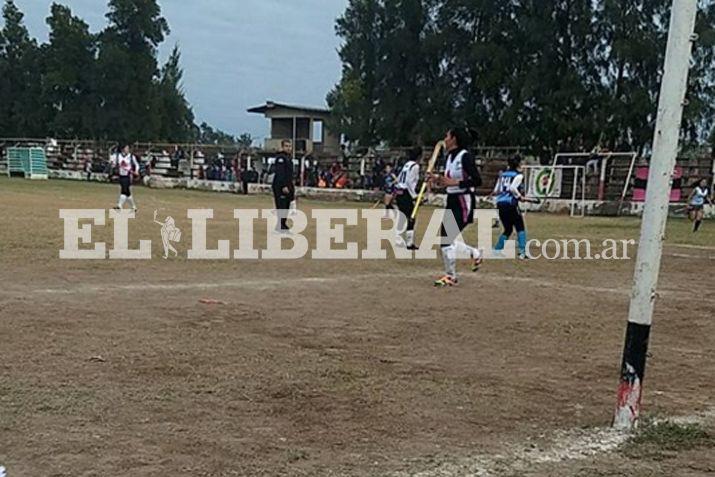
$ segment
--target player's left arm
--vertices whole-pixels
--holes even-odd
[[[523,183],[524,178],[523,174],[518,174],[512,181],[510,187],[510,192],[516,199],[520,201],[524,199],[524,197],[521,193],[520,189]]]
[[[411,170],[407,180],[407,184],[410,191],[417,191],[420,175],[420,167],[417,163]]]
[[[135,177],[139,177],[140,173],[140,169],[138,161],[136,158],[136,156],[132,155],[132,173]]]
[[[462,166],[466,177],[458,184],[460,188],[468,189],[481,187],[482,183],[481,175],[476,165],[476,162],[471,153],[467,152],[462,160]]]

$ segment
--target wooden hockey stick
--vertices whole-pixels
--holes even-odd
[[[431,158],[428,164],[426,175],[429,176],[433,172],[440,155],[440,154],[445,147],[444,141],[439,141],[435,147]],[[416,217],[421,206],[429,183],[425,180],[422,185],[420,192],[416,200],[416,204],[411,217],[414,220]]]

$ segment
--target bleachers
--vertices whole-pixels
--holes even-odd
[[[47,165],[47,160],[44,149],[39,147],[12,147],[6,149],[7,163],[7,172],[9,176],[19,175],[25,178],[47,180],[49,176]]]
[[[264,173],[269,166],[268,158],[271,154],[255,150],[248,150],[232,145],[164,144],[137,144],[132,145],[133,151],[142,165],[142,173],[150,167],[152,175],[171,178],[206,178],[205,170],[218,163],[232,166],[238,157],[244,168],[248,158],[263,180],[271,178]],[[87,141],[43,139],[0,139],[0,173],[8,173],[7,150],[14,147],[43,149],[46,160],[46,170],[42,158],[36,157],[31,175],[41,176],[47,174],[47,170],[84,171],[87,162],[91,160],[93,173],[107,172],[110,153],[117,144],[105,141]],[[624,154],[609,156],[605,169],[605,181],[601,181],[601,174],[592,172],[586,175],[586,199],[620,203],[625,187],[626,193],[625,202],[632,200],[636,174],[639,165],[646,165],[639,157],[631,170],[632,156]],[[348,157],[339,157],[322,155],[309,158],[311,167],[327,171],[334,162],[339,162],[349,175],[351,188],[360,188],[373,176],[374,166],[379,159],[386,164],[401,165],[408,149],[394,148],[390,149],[365,151]],[[515,154],[525,155],[523,148],[474,148],[473,152],[482,173],[483,185],[478,192],[481,196],[491,193],[499,173],[507,167],[507,159]],[[678,165],[683,175],[677,184],[682,190],[681,198],[687,197],[696,182],[703,177],[713,177],[713,159],[710,150],[690,150],[678,159]],[[559,161],[559,165],[574,165],[585,166],[591,155],[587,153],[565,154],[564,161]],[[573,187],[574,173],[572,169],[564,169],[562,176],[562,198],[569,198]],[[13,163],[12,169],[19,171],[19,167],[30,168],[30,163],[25,166]],[[526,157],[528,165],[539,164],[536,159]],[[432,151],[425,148],[423,152],[424,162]],[[443,164],[439,163],[436,170],[441,171]]]

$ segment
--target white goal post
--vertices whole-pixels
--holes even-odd
[[[613,165],[613,161],[622,158],[626,160],[629,168],[620,199],[621,205],[627,195],[637,160],[638,154],[634,152],[581,152],[571,153],[567,152],[555,154],[551,167],[555,167],[568,160],[579,159],[588,161],[593,158],[599,158],[594,167],[599,175],[599,182],[597,196],[597,201],[604,201],[606,198],[606,184],[608,180],[607,174],[609,169],[609,164]]]

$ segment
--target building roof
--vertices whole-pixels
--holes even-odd
[[[322,108],[296,105],[291,105],[283,103],[278,103],[271,101],[267,101],[266,104],[248,109],[247,112],[252,113],[265,114],[273,110],[279,109],[292,110],[298,112],[307,112],[323,114],[330,114],[330,110],[326,108]]]

